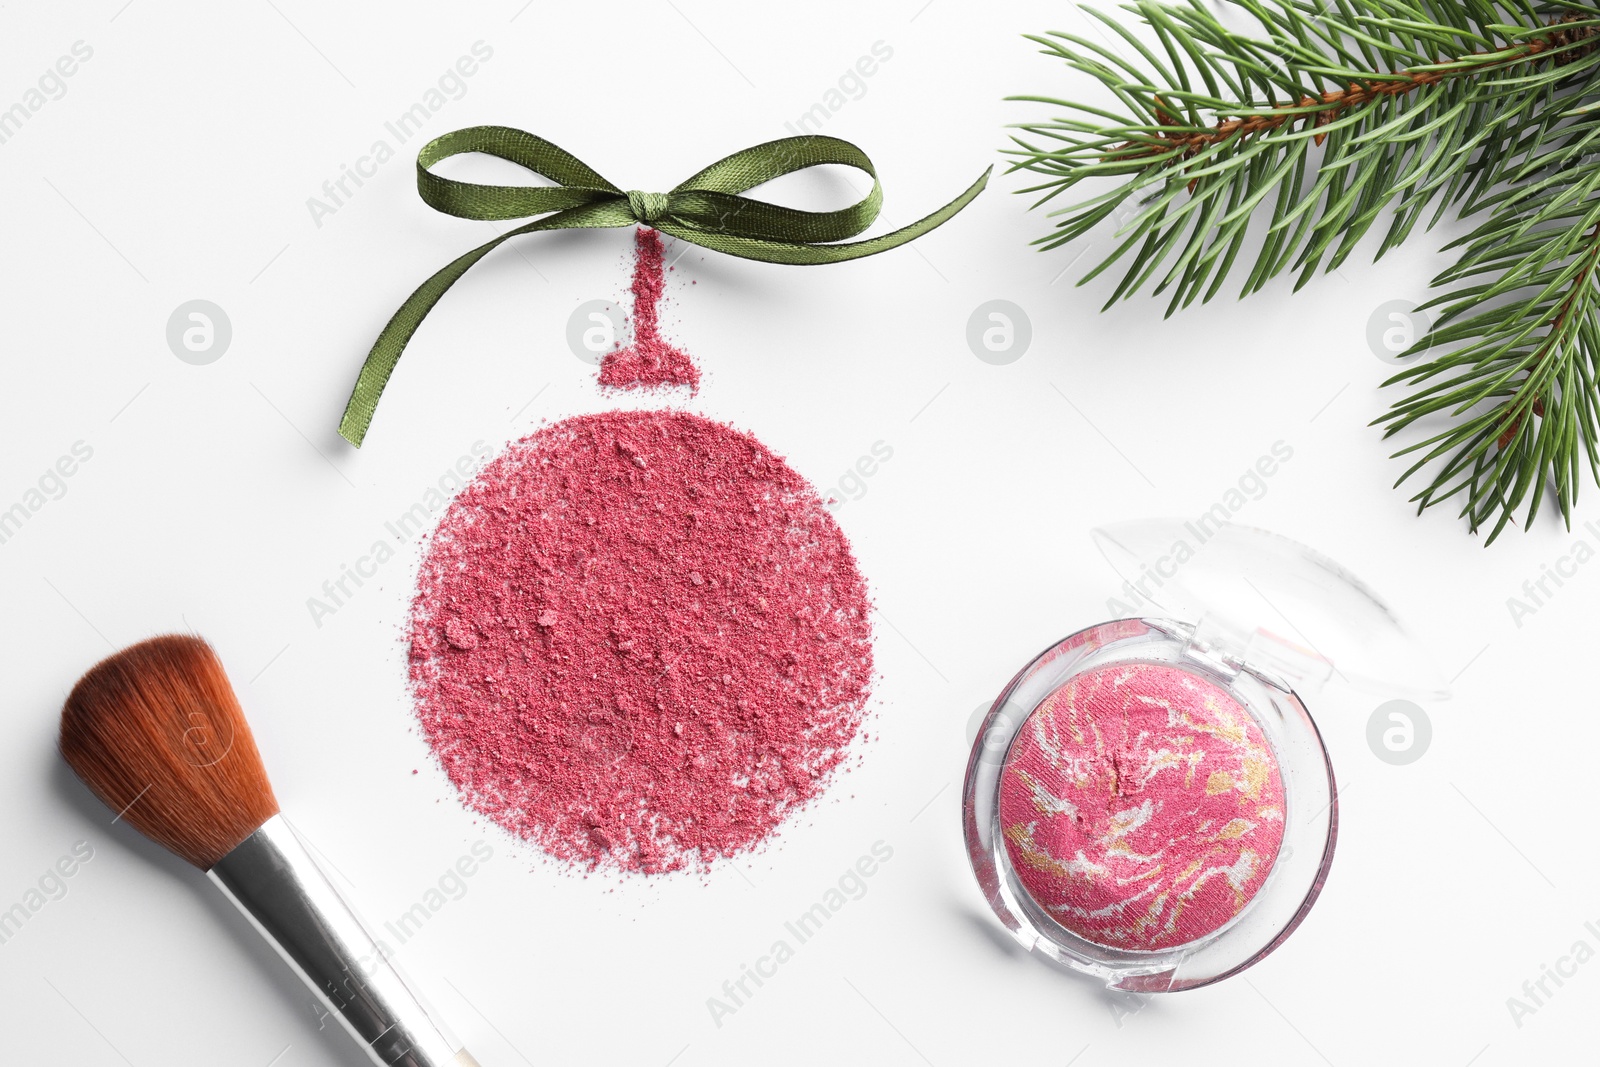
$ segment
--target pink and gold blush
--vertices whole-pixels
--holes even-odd
[[[1284,787],[1273,750],[1251,713],[1221,687],[1182,668],[1157,663],[1127,662],[1090,669],[1069,679],[1038,706],[1013,742],[1001,773],[999,815],[1009,860],[1024,888],[1051,919],[1086,940],[1105,947],[1138,951],[1164,951],[1207,938],[1235,920],[1265,883],[1282,843],[1285,814]]]

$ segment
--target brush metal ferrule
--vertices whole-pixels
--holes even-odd
[[[477,1067],[476,1061],[432,1017],[392,963],[389,950],[371,936],[280,814],[272,817],[224,857],[207,873],[369,1054],[373,1063],[385,1067]]]

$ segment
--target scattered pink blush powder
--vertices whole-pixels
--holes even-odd
[[[1171,665],[1131,662],[1094,668],[1069,679],[1034,711],[1014,741],[1002,770],[999,813],[1010,861],[1033,900],[1063,926],[1097,945],[1134,950],[1161,950],[1197,941],[1229,924],[1261,888],[1278,855],[1284,831],[1284,789],[1275,756],[1253,716],[1227,692],[1207,680]]]
[[[421,565],[410,625],[410,674],[420,725],[435,754],[469,806],[558,859],[591,869],[601,865],[656,874],[745,852],[770,836],[794,811],[818,796],[859,732],[872,675],[870,601],[846,540],[812,486],[752,436],[693,414],[661,411],[590,414],[558,422],[509,447],[458,494],[433,535]]]
[[[599,381],[602,386],[623,389],[687,386],[691,392],[697,391],[701,372],[688,355],[667,342],[660,334],[659,305],[665,289],[664,251],[659,232],[642,226],[635,231],[635,263],[631,286],[633,298],[632,345],[606,353],[602,360]]]

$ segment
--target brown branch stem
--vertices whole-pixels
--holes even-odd
[[[1403,71],[1373,75],[1374,83],[1365,85],[1353,83],[1345,89],[1324,91],[1319,97],[1303,96],[1296,103],[1276,105],[1273,113],[1221,120],[1213,130],[1176,134],[1160,134],[1167,147],[1151,148],[1150,154],[1162,154],[1174,147],[1185,148],[1184,158],[1237,135],[1243,137],[1275,129],[1303,118],[1311,118],[1317,127],[1330,123],[1340,112],[1372,102],[1383,97],[1405,95],[1419,88],[1457,77],[1472,77],[1537,58],[1554,60],[1559,66],[1595,50],[1600,32],[1591,26],[1572,31],[1558,28],[1564,23],[1586,20],[1589,16],[1571,13],[1547,24],[1555,32],[1516,47],[1509,56],[1505,50],[1471,53],[1452,61],[1461,64],[1481,57],[1487,61],[1458,70]],[[1165,124],[1178,125],[1157,97],[1157,117]],[[1313,112],[1303,110],[1319,104],[1324,105]]]
[[[1526,381],[1531,379],[1533,373],[1553,348],[1572,311],[1573,304],[1592,274],[1600,253],[1600,223],[1589,232],[1586,259],[1550,322],[1547,333],[1539,349],[1535,354]],[[1508,411],[1509,423],[1497,438],[1497,445],[1502,450],[1506,449],[1514,439],[1522,423],[1522,414],[1511,415]],[[1531,406],[1535,416],[1541,418],[1545,413],[1542,395],[1535,393]]]

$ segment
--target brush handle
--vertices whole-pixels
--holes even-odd
[[[389,949],[374,940],[280,815],[273,816],[207,873],[336,1016],[378,1067],[478,1067],[475,1060],[431,1016],[391,962]]]

